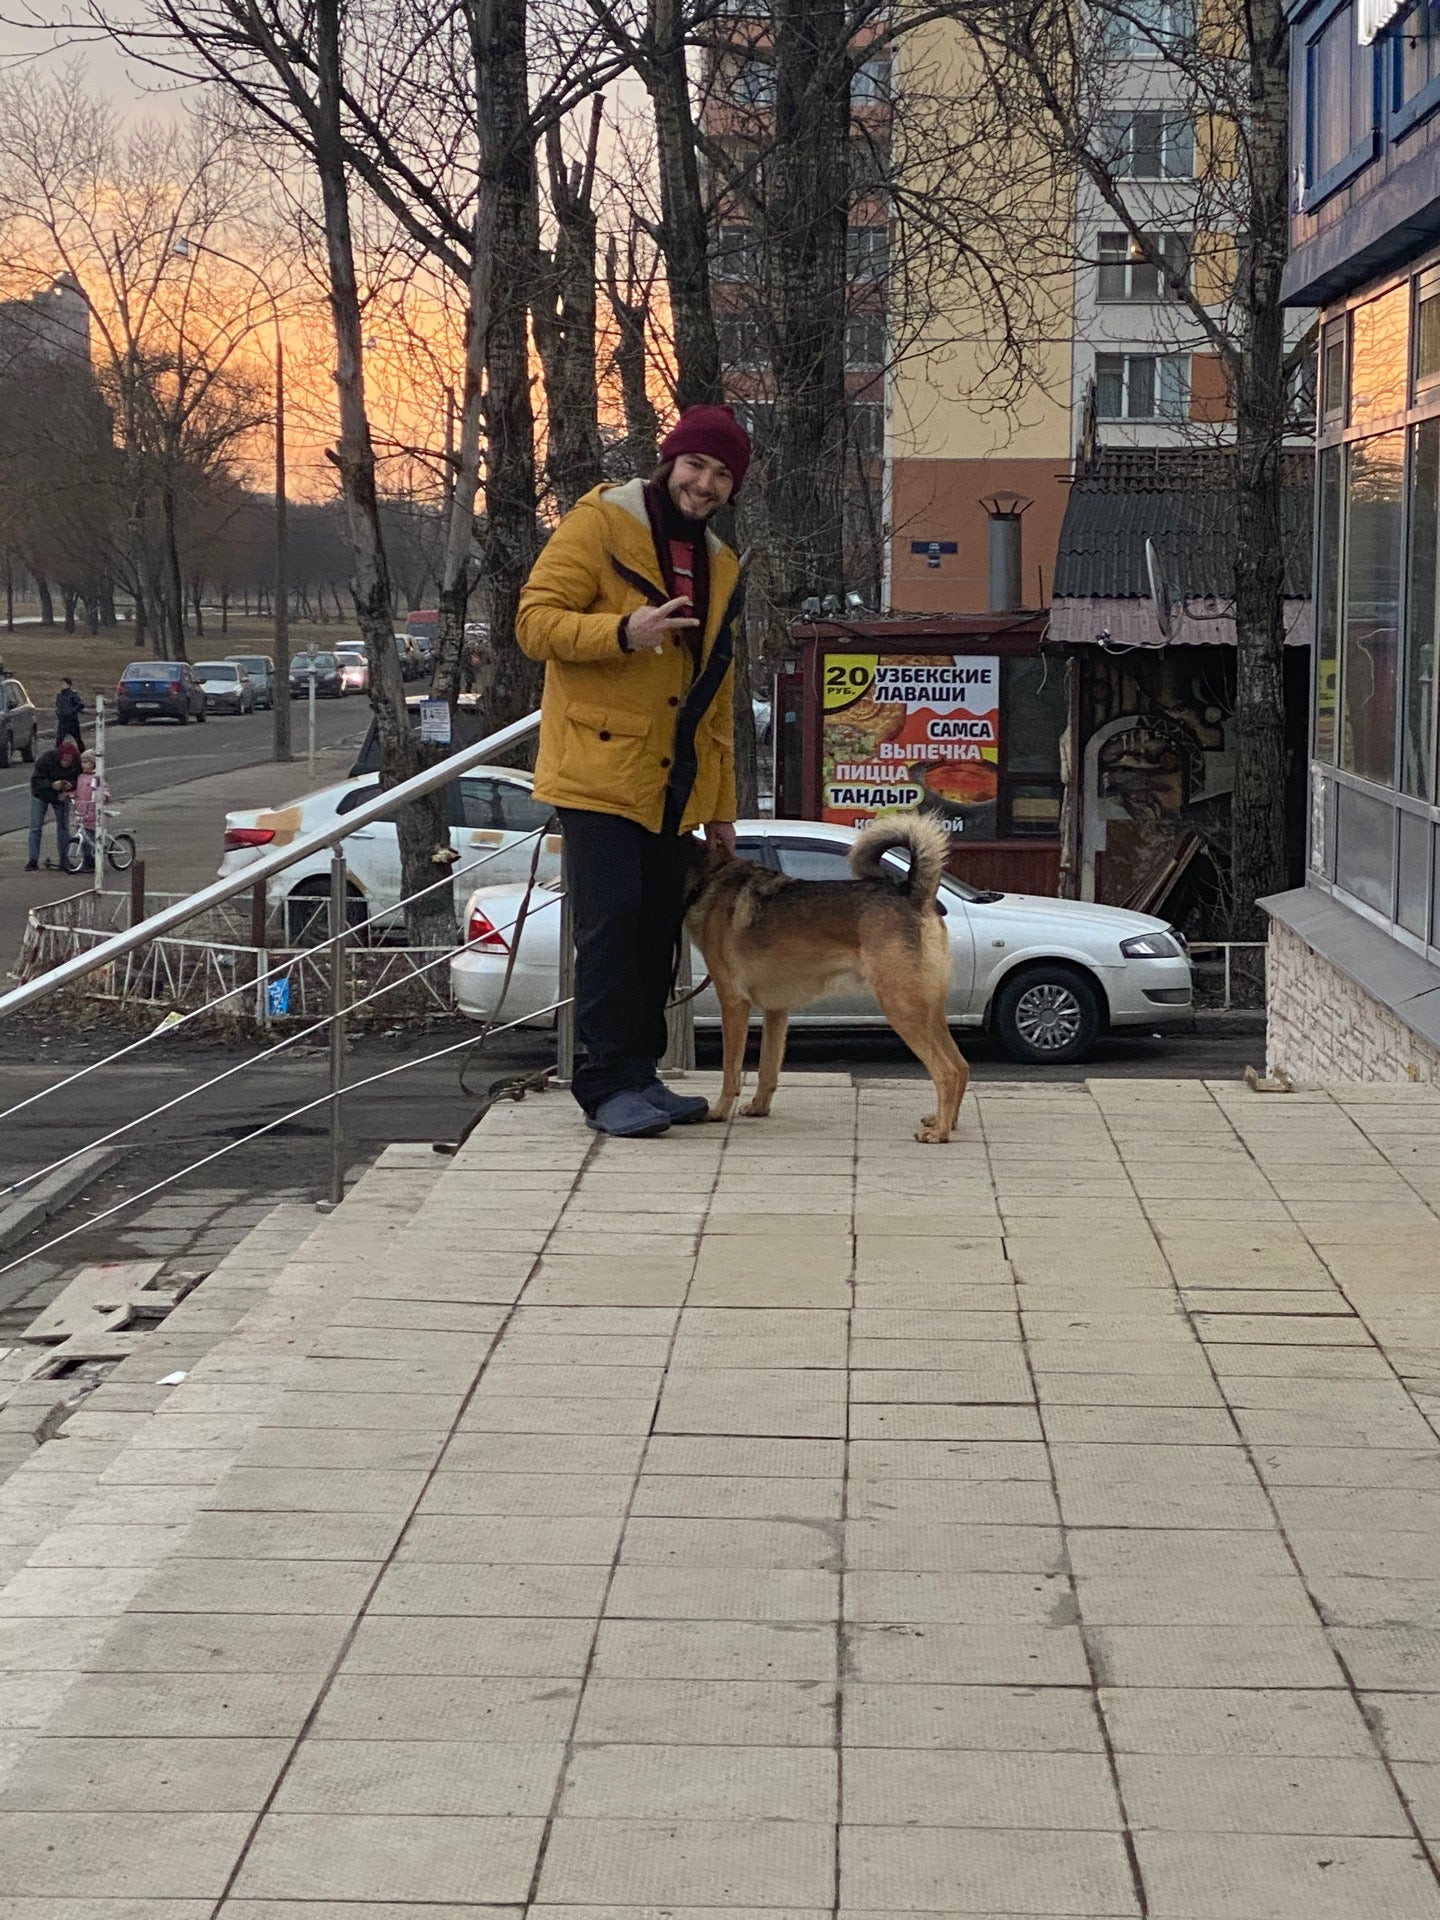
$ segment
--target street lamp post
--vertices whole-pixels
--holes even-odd
[[[292,759],[290,696],[290,650],[288,604],[288,507],[286,487],[284,359],[281,317],[278,300],[260,272],[249,263],[226,254],[208,243],[182,236],[173,241],[173,252],[183,260],[202,250],[252,276],[271,304],[275,331],[275,433],[274,460],[275,524],[274,579],[274,668],[272,692],[273,760],[286,763]]]

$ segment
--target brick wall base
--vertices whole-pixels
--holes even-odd
[[[1340,1081],[1417,1083],[1440,1086],[1440,1053],[1277,920],[1270,921],[1267,978],[1267,1063],[1269,1071],[1284,1070],[1293,1081],[1313,1084]]]

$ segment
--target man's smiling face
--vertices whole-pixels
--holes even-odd
[[[686,517],[697,520],[706,519],[728,501],[734,489],[733,477],[724,463],[712,456],[686,452],[676,456],[669,479],[669,491],[675,504]]]

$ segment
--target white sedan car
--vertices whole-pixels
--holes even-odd
[[[1184,938],[1161,919],[1104,905],[1020,894],[985,892],[947,875],[939,892],[952,949],[951,1020],[956,1027],[993,1031],[1015,1060],[1063,1065],[1081,1056],[1103,1031],[1188,1026],[1192,1019],[1192,979]],[[510,944],[524,892],[524,886],[483,886],[472,895],[463,924],[466,946],[451,962],[452,986],[459,1011],[480,1021],[492,1017],[510,959]],[[856,836],[854,829],[794,820],[758,820],[738,823],[739,852],[795,879],[852,879],[846,855]],[[559,879],[536,891],[524,923],[501,1018],[549,1023],[558,991]],[[885,1027],[884,1017],[865,987],[801,1009],[791,1021],[799,1027]],[[696,998],[696,1025],[719,1027],[719,1007],[708,987]],[[695,979],[704,973],[696,955]]]
[[[560,842],[550,807],[533,799],[530,774],[512,768],[479,766],[463,774],[447,788],[451,843],[460,857],[452,870],[457,918],[461,915],[478,882],[525,884],[539,836],[540,850],[537,878],[548,880],[559,876]],[[265,854],[330,825],[378,793],[379,782],[373,774],[353,778],[274,809],[227,813],[220,876],[235,874]],[[393,822],[379,821],[352,834],[342,843],[347,862],[351,926],[373,917],[377,936],[395,935],[403,928],[398,836]],[[328,937],[330,852],[322,848],[269,881],[268,897],[271,908],[283,908],[286,943],[291,946],[314,944]]]

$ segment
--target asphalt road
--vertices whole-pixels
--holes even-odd
[[[124,802],[184,783],[250,766],[269,759],[274,726],[270,711],[241,716],[211,715],[203,726],[160,720],[121,728],[112,721],[107,724],[106,746],[108,783]],[[322,749],[363,733],[368,711],[362,697],[354,696],[317,701],[316,745]],[[30,767],[14,759],[9,769],[0,773],[0,836],[28,828]],[[292,753],[303,759],[308,738],[306,702],[292,702]],[[83,723],[87,744],[93,743],[93,715],[87,714]],[[42,736],[47,747],[54,737],[48,729]]]

